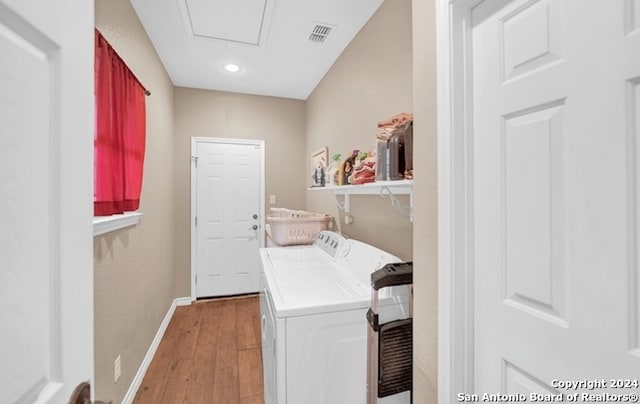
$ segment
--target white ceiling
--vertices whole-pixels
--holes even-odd
[[[306,99],[353,38],[385,0],[130,0],[172,81],[177,86],[300,99]],[[228,61],[242,66],[239,73],[226,72],[223,67]],[[308,40],[317,24],[321,25],[319,35],[314,36],[316,42]],[[331,30],[324,42],[318,43],[326,30],[322,26],[328,26]]]

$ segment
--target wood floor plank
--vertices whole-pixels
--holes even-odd
[[[262,395],[256,395],[254,396],[241,398],[240,403],[241,404],[264,404],[264,399]]]
[[[236,304],[232,301],[226,301],[221,305],[218,317],[220,322],[216,355],[213,392],[213,403],[239,404],[238,361],[236,331]]]
[[[253,297],[236,300],[237,313],[238,349],[247,349],[259,347],[261,342],[260,317],[258,297]]]
[[[185,396],[185,403],[214,403],[213,398],[213,391],[215,370],[216,366],[215,361],[215,349],[214,352],[203,353],[199,352],[194,358],[192,364],[190,377]]]
[[[259,301],[256,295],[248,298],[211,300],[177,308],[144,378],[133,402],[137,404],[177,404],[181,403],[212,404],[263,404],[262,365],[260,342]]]
[[[152,367],[150,366],[147,371],[142,383],[139,387],[133,402],[135,404],[156,403],[160,403],[160,398],[164,393],[164,388],[166,385],[165,380],[168,375],[168,371],[158,366]]]
[[[186,403],[213,403],[213,391],[217,352],[218,337],[220,326],[219,316],[221,303],[218,301],[209,301],[205,303],[199,303],[202,307],[200,314],[200,328],[196,344],[197,351],[193,359],[193,366],[190,381],[185,400]]]
[[[220,301],[209,301],[200,305],[202,305],[200,316],[201,320],[200,325],[200,329],[198,337],[197,344],[199,350],[211,350],[216,351],[210,347],[217,344],[219,336],[219,331],[221,327],[220,319],[219,318],[221,307],[227,304]]]
[[[134,399],[134,403],[143,403],[160,402],[165,392],[169,376],[171,372],[171,368],[177,360],[176,348],[179,344],[181,331],[186,327],[186,315],[189,310],[187,307],[177,307],[172,318],[158,347],[151,363],[149,367]]]
[[[192,365],[190,360],[186,359],[178,359],[170,368],[170,370],[166,379],[166,386],[159,402],[162,403],[182,403],[186,402],[185,400],[187,388],[189,384],[189,379],[191,372]]]
[[[239,386],[240,398],[255,396],[263,392],[262,367],[261,352],[260,348],[253,348],[255,349],[238,350],[238,357],[239,379]]]
[[[179,335],[179,344],[175,347],[177,360],[187,360],[193,358],[196,348],[196,344],[200,328],[202,305],[195,305],[189,310],[181,311],[183,327]]]

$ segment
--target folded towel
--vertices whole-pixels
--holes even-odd
[[[366,158],[358,163],[354,168],[353,179],[351,183],[355,185],[360,184],[371,182],[375,182],[375,169],[376,161],[375,157],[371,156]]]
[[[358,177],[354,179],[352,185],[358,185],[368,183],[375,182],[375,174],[374,176]]]
[[[404,178],[407,179],[413,179],[413,170],[411,169],[409,170],[405,170],[404,174]]]
[[[387,141],[396,133],[400,133],[400,130],[392,127],[385,127],[381,128],[378,128],[376,133],[376,137],[378,140]]]
[[[378,122],[378,128],[392,127],[393,128],[401,128],[407,122],[413,120],[413,113],[399,113],[386,120]]]

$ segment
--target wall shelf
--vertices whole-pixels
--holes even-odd
[[[398,180],[396,181],[379,181],[358,185],[314,187],[308,189],[312,191],[322,191],[332,193],[336,199],[336,205],[346,213],[350,213],[350,199],[351,195],[373,195],[388,196],[392,205],[412,221],[413,219],[413,180]],[[399,195],[409,195],[409,206],[404,206],[396,196]],[[344,196],[341,204],[338,195]]]
[[[130,226],[137,225],[142,215],[142,212],[126,212],[126,213],[107,216],[98,216],[93,219],[94,236],[100,235]]]

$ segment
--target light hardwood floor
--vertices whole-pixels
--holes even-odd
[[[177,307],[172,319],[158,348],[134,400],[135,404],[161,403],[172,404],[182,403],[197,404],[263,404],[263,389],[259,300],[257,296],[239,298],[201,301],[188,306]]]

